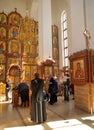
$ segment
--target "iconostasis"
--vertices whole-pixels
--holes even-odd
[[[38,22],[33,20],[34,19],[27,18],[29,17],[23,18],[17,11],[17,9],[14,9],[16,10],[12,12],[8,14],[8,15],[3,12],[0,13],[0,82],[4,82],[7,80],[8,80],[16,85],[22,80],[25,80],[28,84],[32,78],[35,72],[37,72],[38,67],[37,64],[36,58],[38,57]],[[24,25],[29,22],[30,24],[28,25]],[[28,31],[30,34],[31,35],[28,35]],[[30,27],[30,32],[28,30]],[[24,30],[21,30],[21,28],[24,29]],[[30,38],[30,39],[27,38],[31,37]],[[25,19],[25,21],[23,20]],[[27,20],[29,21],[26,21]],[[24,32],[25,31],[25,34]]]
[[[29,85],[32,78],[33,80],[34,76],[34,73],[38,71],[39,72],[41,73],[41,77],[43,77],[43,73],[44,75],[48,75],[48,71],[45,70],[48,69],[49,69],[49,64],[48,67],[46,66],[44,71],[41,69],[44,67],[40,67],[37,62],[37,60],[39,56],[39,52],[38,47],[39,49],[38,38],[38,22],[32,19],[27,16],[24,18],[22,18],[21,14],[17,12],[17,9],[15,9],[15,11],[10,12],[8,15],[3,12],[0,13],[0,82],[6,82],[8,79],[8,81],[13,83],[15,87],[17,85],[22,81],[20,80],[25,80]],[[52,74],[53,74],[56,76],[58,76],[59,61],[58,38],[58,28],[56,25],[52,25],[52,50],[53,54],[52,55],[54,60],[55,60],[54,68],[52,71],[50,67],[50,72],[49,75]]]

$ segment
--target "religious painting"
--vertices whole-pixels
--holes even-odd
[[[59,60],[58,59],[54,59],[56,67],[57,65],[58,67]]]
[[[33,55],[33,57],[37,56],[37,46],[35,45],[31,45],[30,48],[30,53],[32,57]]]
[[[24,55],[29,55],[33,57],[36,57],[38,55],[37,46],[33,44],[34,45],[31,45],[27,43],[25,44],[24,45]]]
[[[53,58],[58,58],[58,48],[54,48],[53,51]]]
[[[73,61],[73,78],[76,79],[85,79],[85,71],[84,60],[82,59],[77,60]]]
[[[92,76],[91,78],[93,79],[91,79],[94,83],[94,50],[91,50],[91,71],[92,73],[91,72]]]
[[[89,59],[88,55],[88,51],[87,50],[83,50],[81,51],[80,51],[71,55],[69,58],[70,62],[70,67],[69,71],[71,79],[71,81],[73,84],[80,85],[84,85],[91,80],[91,73],[89,76],[89,66],[88,59]]]
[[[54,41],[52,42],[54,47],[57,47],[58,43],[58,40],[56,36],[55,37],[54,35],[52,40]]]
[[[12,26],[9,30],[9,34],[8,35],[9,39],[15,38],[16,40],[18,38],[18,34],[19,28],[16,26]]]
[[[9,71],[9,75],[14,76],[19,76],[20,75],[19,68],[15,66],[14,66],[12,67],[11,67]]]
[[[58,76],[59,71],[58,73],[58,67],[56,66],[54,66],[54,76]]]
[[[31,69],[29,65],[23,65],[23,68],[22,73],[23,71],[22,75],[22,79],[24,79],[29,80],[31,75]]]
[[[7,24],[7,15],[3,13],[0,13],[0,24],[2,24],[0,25]]]
[[[20,64],[21,63],[21,59],[19,58],[8,58],[7,60],[8,66],[12,65],[13,64]]]
[[[5,101],[6,101],[6,84],[1,81],[0,84],[0,102]]]
[[[2,41],[0,41],[0,53],[4,53],[6,50],[6,42]]]
[[[35,74],[38,70],[38,67],[36,66],[31,66],[31,75],[32,77],[31,78],[33,79]]]
[[[6,39],[6,29],[4,27],[0,27],[0,39]]]
[[[8,24],[11,25],[15,25],[20,26],[21,18],[22,17],[18,14],[14,12],[15,13],[11,13],[8,17]]]
[[[26,55],[30,55],[30,45],[27,43],[25,43],[24,46],[24,53],[22,54]]]
[[[52,33],[53,35],[57,35],[58,33],[58,27],[56,25],[52,25]]]
[[[0,81],[4,81],[5,79],[5,65],[1,64],[3,65],[0,65]]]
[[[55,66],[58,66],[59,64],[59,52],[58,39],[58,27],[56,25],[52,25],[52,49],[53,47],[52,52],[52,56],[55,61]]]
[[[53,74],[52,70],[52,66],[45,66],[44,71],[44,76],[47,77]]]
[[[16,40],[12,40],[10,41],[9,42],[9,46],[8,50],[9,48],[9,53],[14,53],[19,54],[21,49],[19,45],[20,45],[18,41]]]
[[[0,56],[1,64],[4,63],[2,64],[6,63],[6,55],[2,53],[0,53]]]
[[[36,57],[32,58],[30,60],[31,65],[32,64],[37,64],[37,62]]]
[[[29,63],[27,64],[36,64],[37,62],[36,58],[28,57],[28,58],[24,56],[23,58],[22,56],[22,60],[25,64]]]
[[[12,66],[11,64],[8,70],[8,73],[10,81],[14,83],[15,83],[15,85],[18,85],[20,80],[21,73],[21,69],[19,65],[15,64],[17,65],[14,64]],[[16,87],[17,86],[15,86],[15,87]]]

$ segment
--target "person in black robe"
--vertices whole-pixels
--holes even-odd
[[[8,95],[10,88],[10,86],[8,82],[6,82],[6,100],[8,101],[9,98]]]
[[[21,106],[26,106],[24,107],[29,106],[29,87],[25,82],[21,82],[18,86],[17,88],[18,90],[19,95],[20,93],[21,99]]]
[[[56,101],[57,103],[57,94],[56,96],[57,92],[56,83],[53,77],[52,76],[49,82],[48,92],[50,96],[50,101],[49,102],[52,106]]]
[[[66,77],[66,81],[63,82],[64,90],[64,101],[69,101],[69,97],[70,87],[70,79],[68,75]]]
[[[44,100],[43,93],[44,80],[39,78],[39,73],[35,73],[35,79],[32,80],[31,83],[32,99],[31,101],[32,101],[31,105],[32,103],[31,108],[31,120],[37,123],[44,123],[42,122],[46,121],[46,105]]]

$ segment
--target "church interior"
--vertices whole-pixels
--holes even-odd
[[[7,130],[16,129],[15,127],[24,129],[33,129],[33,127],[39,130],[53,130],[68,129],[72,128],[94,130],[94,119],[93,115],[94,109],[94,53],[94,28],[93,30],[94,24],[93,20],[94,18],[94,12],[93,10],[94,0],[45,0],[8,0],[8,2],[5,0],[0,0],[0,108],[1,126],[1,130]],[[52,106],[47,103],[48,122],[41,125],[36,125],[29,121],[29,116],[31,105],[31,99],[29,108],[24,108],[19,107],[19,97],[16,89],[19,84],[23,81],[27,83],[30,88],[32,78],[33,80],[35,72],[38,72],[45,83],[45,89],[48,90],[48,80],[51,75],[58,81],[59,87],[58,102]],[[65,74],[68,74],[71,82],[74,86],[74,94],[70,95],[70,99],[67,103],[62,100],[64,100],[63,89],[63,78]],[[8,82],[10,86],[9,100],[7,102],[6,91],[6,82]],[[33,92],[29,91],[29,96],[31,96]],[[80,124],[80,123],[84,124],[81,127],[76,123]],[[54,127],[55,123],[57,123],[57,127]],[[60,122],[62,122],[62,128],[60,123]],[[6,115],[7,119],[5,120]],[[25,126],[24,128],[21,126]]]

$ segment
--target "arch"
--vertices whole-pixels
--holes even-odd
[[[68,49],[68,33],[67,20],[67,13],[64,9],[61,14],[61,40],[62,38],[61,42],[62,50],[61,49],[62,53],[62,67],[64,67],[68,68],[69,64],[68,54],[69,56]]]
[[[14,64],[10,66],[8,70],[8,75],[15,76],[15,75],[18,76],[21,74],[21,67],[18,65],[14,65]]]
[[[11,64],[9,68],[8,67],[7,76],[7,81],[8,79],[10,83],[11,81],[14,85],[18,85],[20,83],[21,77],[21,67],[19,65]]]

